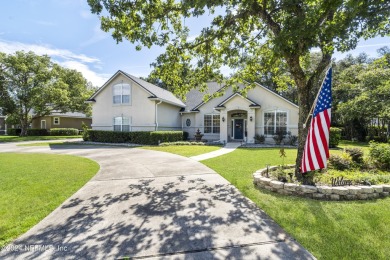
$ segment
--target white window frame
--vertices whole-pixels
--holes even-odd
[[[121,82],[121,83],[114,84],[112,87],[112,101],[114,105],[120,105],[122,104],[131,105],[132,95],[132,88],[131,84],[127,83],[125,83]],[[129,93],[130,94],[126,95],[123,94],[124,90],[124,86],[128,86],[129,88]],[[120,87],[120,95],[115,95],[115,91],[116,87]],[[123,100],[124,96],[129,96],[128,101],[129,102],[123,102]],[[120,102],[115,102],[115,96],[120,96]]]
[[[221,126],[220,120],[221,120],[220,114],[205,114],[204,113],[203,118],[204,134],[220,134]],[[206,126],[211,128],[211,130],[210,132],[206,132],[205,117],[206,116],[211,116],[211,126]],[[218,123],[219,121],[219,125],[218,126],[214,125],[214,117],[215,117],[218,116],[219,118]],[[219,128],[219,132],[215,133],[214,132],[214,127],[218,127]]]
[[[263,112],[263,132],[265,136],[272,136],[276,134],[277,125],[277,121],[276,119],[277,113],[285,113],[286,115],[286,121],[285,125],[286,129],[286,133],[289,131],[288,126],[289,119],[289,115],[288,111],[284,110],[276,109],[272,109],[274,110],[267,110]],[[270,112],[274,113],[274,133],[272,134],[266,134],[265,131],[266,123],[265,118],[265,114],[268,113],[272,113]]]
[[[53,125],[60,125],[60,117],[54,117],[53,120]],[[56,124],[56,119],[58,119],[58,121]]]
[[[128,132],[130,132],[131,122],[131,118],[120,116],[113,118],[113,131]],[[120,130],[115,130],[115,126],[120,126]],[[116,124],[118,118],[119,120],[120,118],[120,124]],[[124,124],[124,121],[125,123],[127,119],[128,124]],[[125,129],[126,125],[129,128]]]

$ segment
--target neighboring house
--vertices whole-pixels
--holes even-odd
[[[36,116],[32,118],[31,128],[35,128],[46,129],[50,130],[52,128],[74,128],[82,130],[82,123],[86,124],[90,129],[92,121],[92,118],[85,115],[85,114],[77,112],[70,112],[64,113],[54,112],[49,115],[43,116]]]
[[[3,111],[1,107],[0,109],[0,135],[2,135],[6,134],[6,127],[5,118],[7,118],[3,115]]]
[[[86,101],[92,103],[92,128],[96,130],[137,131],[166,130],[181,130],[189,132],[189,137],[193,138],[198,128],[204,134],[203,138],[207,140],[226,142],[235,140],[253,143],[255,134],[265,135],[268,141],[272,140],[272,136],[279,130],[285,132],[291,131],[293,135],[297,135],[298,117],[298,106],[285,99],[279,95],[258,84],[247,92],[246,96],[233,92],[232,88],[213,82],[208,82],[208,94],[219,94],[219,96],[202,102],[204,94],[196,90],[190,90],[184,103],[168,91],[119,70],[97,91]]]

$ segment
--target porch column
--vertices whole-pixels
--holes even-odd
[[[255,123],[256,118],[255,109],[249,109],[247,115],[248,116],[247,121],[247,143],[254,143],[255,129],[256,121]],[[252,121],[250,120],[252,117]]]
[[[223,142],[227,143],[228,141],[227,124],[228,117],[227,116],[227,111],[225,110],[221,110],[220,113],[220,141]]]

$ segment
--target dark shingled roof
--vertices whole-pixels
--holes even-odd
[[[208,89],[204,92],[200,92],[200,91],[196,89],[192,89],[191,91],[187,93],[185,102],[186,106],[185,111],[192,111],[204,103],[203,101],[203,97],[207,94],[211,95],[218,91],[223,89],[224,85],[216,82],[208,82],[207,85]]]

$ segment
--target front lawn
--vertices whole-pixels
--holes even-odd
[[[74,156],[66,155],[32,154],[6,153],[0,153],[0,248],[28,230],[50,213],[64,201],[82,187],[89,179],[96,174],[99,169],[99,165],[94,161],[84,158]]]
[[[16,142],[29,141],[48,140],[58,140],[65,139],[82,138],[82,136],[81,135],[73,136],[27,136],[25,137],[0,135],[0,143],[5,142]]]
[[[239,189],[244,195],[253,201],[299,242],[319,259],[390,259],[390,198],[369,201],[341,202],[319,201],[301,198],[284,196],[278,194],[256,189],[253,183],[252,173],[268,164],[277,165],[282,163],[278,148],[249,149],[239,148],[233,152],[222,156],[202,161],[206,165],[220,174]],[[285,163],[295,163],[296,149],[286,149]]]
[[[187,157],[190,157],[210,152],[221,149],[221,147],[217,146],[196,145],[173,145],[171,146],[149,146],[141,147],[139,148],[146,149],[160,151],[167,152],[180,155]]]

